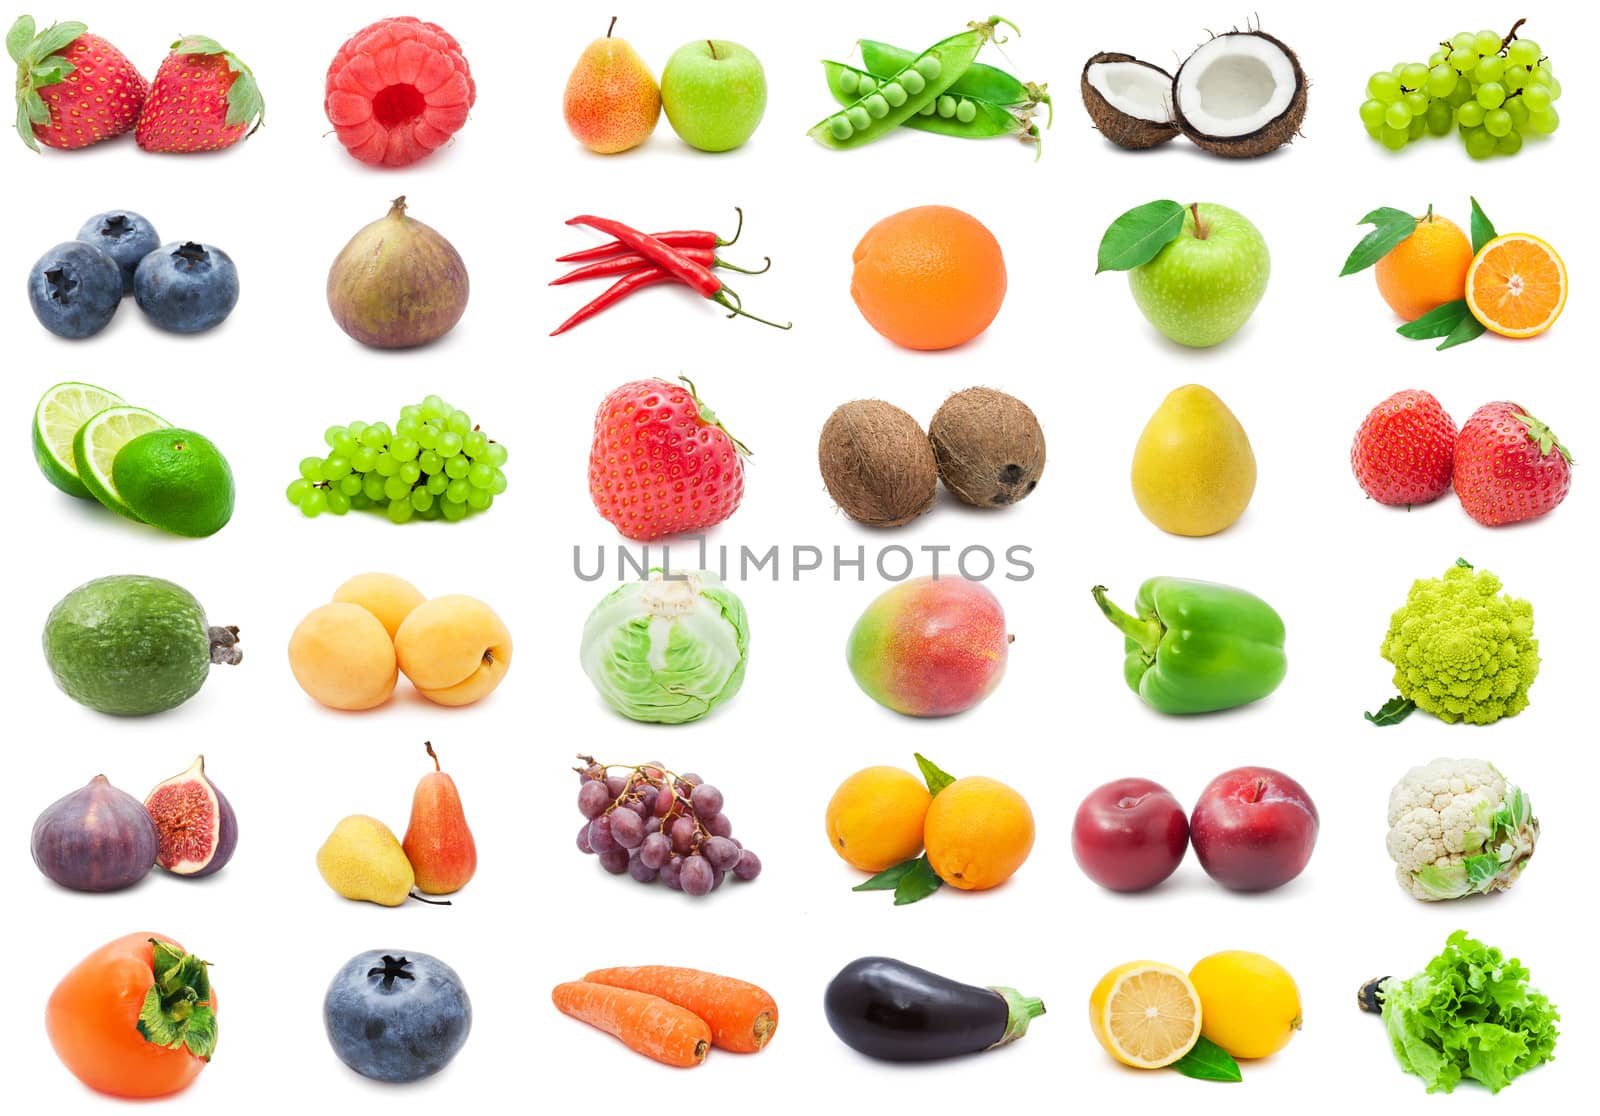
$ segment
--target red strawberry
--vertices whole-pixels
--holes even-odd
[[[1571,481],[1571,454],[1548,427],[1513,402],[1493,402],[1480,407],[1463,426],[1457,442],[1453,485],[1465,511],[1480,524],[1496,526],[1537,518],[1553,510],[1567,496]]]
[[[1371,498],[1384,505],[1405,506],[1432,502],[1450,488],[1457,443],[1457,427],[1433,395],[1425,391],[1406,389],[1387,398],[1368,414],[1356,432],[1351,451],[1351,467],[1363,491]]]
[[[599,513],[626,537],[646,541],[706,528],[726,520],[737,508],[743,495],[743,456],[748,452],[700,401],[691,382],[683,378],[684,388],[660,379],[626,383],[607,396],[597,412],[589,469],[591,497]]]
[[[179,39],[157,70],[136,133],[137,142],[144,150],[160,153],[185,153],[229,148],[262,125],[265,105],[253,73],[237,56],[206,36],[191,35]]]
[[[477,91],[469,67],[457,41],[439,26],[410,17],[382,19],[358,32],[340,47],[326,74],[324,111],[345,148],[357,159],[368,164],[402,167],[420,160],[448,141],[465,122]]]
[[[88,33],[82,22],[57,23],[36,35],[33,17],[25,15],[15,20],[6,37],[7,52],[18,67],[16,127],[24,143],[37,152],[40,143],[66,151],[81,148],[125,133],[137,123],[149,85],[119,50],[101,37]]]

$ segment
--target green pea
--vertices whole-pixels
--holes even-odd
[[[875,93],[863,99],[862,104],[872,118],[881,119],[887,116],[890,110],[889,102],[882,93]]]
[[[923,116],[932,116],[936,114],[937,110],[937,106],[935,102],[930,101],[920,109],[918,115]]]
[[[938,78],[942,69],[942,63],[936,55],[926,54],[917,59],[913,67],[925,80],[932,81]]]
[[[970,123],[976,118],[976,108],[971,101],[964,99],[959,102],[956,108],[955,114],[957,120],[963,123]]]
[[[877,89],[877,83],[874,77],[869,74],[860,74],[858,80],[857,91],[864,96],[873,92]]]
[[[909,94],[914,95],[920,94],[925,87],[926,81],[922,74],[913,68],[907,70],[898,77],[899,82]]]
[[[839,88],[843,93],[850,94],[856,93],[859,85],[860,77],[854,70],[846,69],[841,69],[838,74],[837,83]]]
[[[871,117],[865,108],[859,105],[854,105],[847,109],[845,114],[850,124],[858,131],[863,131],[871,127]]]
[[[957,107],[955,99],[948,95],[943,95],[938,98],[937,105],[937,112],[939,116],[947,119],[955,116]]]
[[[890,82],[882,87],[881,92],[887,102],[892,106],[898,108],[908,100],[908,93],[902,85],[896,82]]]
[[[855,129],[847,117],[843,114],[837,114],[829,118],[829,131],[836,140],[845,140],[854,134]]]

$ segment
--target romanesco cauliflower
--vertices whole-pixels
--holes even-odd
[[[1493,765],[1483,760],[1442,758],[1410,770],[1394,787],[1389,798],[1387,846],[1401,887],[1415,898],[1428,901],[1453,899],[1512,887],[1534,850],[1540,828],[1526,793],[1509,783]]]
[[[1394,612],[1380,652],[1395,667],[1394,682],[1403,698],[1449,723],[1461,721],[1483,725],[1520,712],[1529,705],[1528,692],[1537,675],[1540,663],[1531,603],[1498,593],[1503,584],[1492,572],[1477,570],[1461,559],[1440,578],[1415,580],[1402,607]]]

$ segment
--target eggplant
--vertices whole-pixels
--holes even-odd
[[[868,1057],[897,1062],[929,1061],[988,1050],[1023,1037],[1031,1020],[1045,1012],[1043,1000],[1025,997],[1010,987],[980,987],[963,984],[895,959],[875,956],[856,959],[838,973],[825,991],[824,1009],[829,1024],[840,1041]]]

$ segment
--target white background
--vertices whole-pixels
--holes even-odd
[[[548,988],[604,964],[690,964],[762,983],[782,1005],[782,1029],[761,1055],[714,1054],[694,1074],[696,1107],[797,1111],[821,1096],[859,1112],[907,1104],[952,1113],[1006,1096],[1183,1105],[1195,1113],[1410,1104],[1423,1087],[1395,1067],[1379,1022],[1354,1010],[1354,988],[1370,975],[1418,970],[1459,925],[1522,956],[1565,1014],[1560,1062],[1516,1083],[1516,1097],[1551,1111],[1575,1105],[1595,1053],[1596,992],[1584,881],[1591,875],[1594,503],[1586,465],[1561,510],[1526,528],[1479,528],[1448,498],[1406,514],[1367,502],[1348,473],[1348,439],[1368,408],[1405,386],[1431,389],[1460,423],[1482,402],[1512,397],[1553,425],[1582,462],[1600,453],[1593,373],[1591,95],[1574,60],[1600,30],[1577,3],[1451,10],[1352,2],[1330,17],[1283,3],[1261,11],[1267,29],[1298,48],[1313,85],[1303,139],[1268,159],[1230,163],[1179,142],[1143,155],[1114,150],[1088,127],[1073,86],[1089,52],[1116,48],[1173,68],[1197,41],[1248,12],[1162,2],[1085,11],[1023,0],[1003,10],[1028,33],[1005,47],[1020,77],[1052,83],[1059,109],[1041,162],[1005,139],[979,145],[907,132],[850,155],[822,150],[803,135],[831,106],[816,59],[848,58],[857,35],[921,48],[989,12],[955,5],[541,5],[449,4],[447,22],[476,69],[479,103],[452,147],[401,173],[357,165],[329,133],[319,105],[326,59],[379,9],[331,0],[300,16],[213,5],[83,1],[68,12],[125,49],[148,77],[180,31],[216,36],[254,65],[267,101],[267,128],[223,156],[150,157],[126,139],[73,155],[0,144],[5,207],[2,413],[11,427],[10,637],[3,645],[10,742],[0,875],[22,941],[0,1034],[18,1107],[100,1107],[53,1059],[40,1022],[48,990],[82,955],[123,932],[159,930],[212,960],[221,1002],[218,1056],[177,1105],[238,1113],[383,1102],[399,1110],[516,1100],[555,1112],[650,1095],[677,1076],[552,1010]],[[1037,577],[994,584],[1017,636],[1006,680],[970,715],[924,724],[888,714],[856,690],[840,653],[851,622],[883,585],[875,573],[738,584],[752,618],[753,652],[744,692],[704,722],[677,731],[622,722],[595,699],[575,661],[582,620],[604,588],[573,576],[573,550],[623,541],[591,509],[584,481],[593,407],[622,381],[684,373],[754,454],[744,507],[710,538],[729,547],[1032,546]],[[926,421],[946,394],[981,382],[1022,396],[1042,418],[1052,458],[1036,496],[1007,512],[970,512],[950,502],[892,534],[860,529],[832,508],[815,470],[815,435],[832,407],[856,396],[886,397]],[[1212,775],[1246,762],[1278,766],[1306,785],[1322,811],[1322,840],[1303,878],[1257,898],[1224,893],[1189,858],[1166,886],[1136,898],[1100,892],[1073,865],[1067,837],[1078,800],[1108,778],[1144,774],[1191,803]],[[291,627],[348,576],[372,568],[407,575],[427,593],[469,592],[493,604],[517,640],[508,681],[487,701],[458,711],[433,707],[407,693],[365,716],[327,712],[300,694],[283,657]],[[1471,192],[1502,230],[1543,234],[1563,252],[1576,288],[1566,317],[1542,340],[1486,339],[1443,354],[1399,338],[1369,275],[1334,279],[1368,209],[1429,205],[1465,225]],[[987,895],[943,892],[910,909],[848,890],[858,878],[824,844],[822,809],[839,780],[870,763],[910,764],[917,749],[957,774],[991,774],[1024,792],[1039,821],[1034,855],[1009,884]],[[1183,966],[1223,947],[1265,951],[1296,975],[1305,1005],[1305,1032],[1234,1088],[1121,1069],[1103,1056],[1085,1024],[1087,991],[1112,964],[1146,955]],[[69,377],[97,383],[215,439],[232,461],[240,493],[233,523],[208,541],[172,539],[61,495],[36,475],[23,435],[39,393]],[[51,604],[79,582],[118,571],[171,577],[243,633],[245,660],[170,714],[125,722],[82,710],[52,688],[36,636]],[[1393,692],[1377,644],[1413,578],[1437,575],[1462,554],[1534,602],[1545,665],[1525,715],[1485,730],[1422,717],[1379,733],[1359,717]],[[489,514],[458,525],[299,517],[281,491],[329,423],[382,418],[436,389],[511,446],[510,489]],[[1103,581],[1123,605],[1157,573],[1212,578],[1257,591],[1286,617],[1291,671],[1276,695],[1237,713],[1179,721],[1148,712],[1120,681],[1120,638],[1099,618],[1086,590]],[[1513,158],[1473,164],[1453,137],[1386,154],[1355,119],[1367,71],[1426,56],[1437,38],[1519,14],[1568,79],[1561,133]],[[202,752],[238,811],[243,836],[234,863],[207,883],[162,876],[110,897],[68,894],[39,877],[24,850],[35,813],[100,772],[137,795]],[[765,62],[771,93],[765,122],[748,146],[723,157],[688,150],[663,121],[644,148],[606,159],[571,142],[557,108],[568,68],[613,13],[654,72],[693,34],[743,41]],[[102,336],[75,345],[45,334],[28,314],[20,279],[36,255],[112,206],[145,213],[166,239],[200,238],[234,255],[244,294],[225,326],[193,340],[156,333],[129,302]],[[1146,327],[1118,275],[1092,276],[1100,231],[1122,210],[1158,197],[1232,205],[1258,224],[1274,254],[1267,297],[1240,335],[1206,353],[1176,349]],[[609,876],[575,851],[573,753],[698,771],[723,788],[737,833],[765,859],[764,876],[701,900]],[[1408,767],[1442,754],[1483,756],[1530,790],[1545,833],[1532,869],[1512,894],[1430,907],[1397,889],[1383,845],[1387,792]],[[925,202],[966,208],[994,230],[1008,258],[1009,296],[985,337],[943,355],[898,351],[867,327],[848,297],[851,247],[879,217]],[[974,1059],[910,1069],[870,1063],[834,1040],[820,1011],[823,986],[851,958],[884,952],[975,984],[1013,984],[1050,1005],[1023,1043]],[[450,1069],[424,1085],[384,1090],[345,1070],[320,1034],[324,983],[350,954],[373,947],[431,951],[459,969],[477,1011],[471,1039]],[[442,344],[402,355],[363,350],[337,330],[323,303],[327,263],[398,194],[457,245],[474,279],[468,314]],[[479,876],[451,908],[381,908],[339,900],[316,875],[313,852],[343,814],[373,812],[402,832],[427,738],[456,777],[481,851]],[[763,278],[728,277],[753,312],[796,322],[791,334],[724,318],[687,292],[657,288],[556,340],[544,334],[600,288],[547,288],[556,255],[591,241],[561,222],[589,210],[645,228],[731,227],[736,203],[748,219],[732,260],[776,262]],[[1139,516],[1124,478],[1139,429],[1169,389],[1190,381],[1216,389],[1249,431],[1261,472],[1253,503],[1235,528],[1206,541],[1167,537]]]

